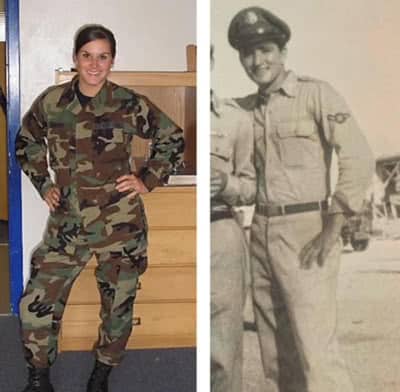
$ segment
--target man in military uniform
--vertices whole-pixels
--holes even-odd
[[[240,106],[253,114],[255,141],[255,162],[258,181],[255,212],[251,230],[252,283],[255,316],[268,392],[351,392],[353,388],[344,363],[339,354],[336,332],[336,292],[341,249],[340,231],[346,217],[360,210],[366,190],[373,173],[373,159],[368,145],[347,105],[339,94],[326,82],[299,76],[285,69],[286,46],[291,34],[287,24],[267,10],[257,7],[250,7],[239,12],[231,21],[228,34],[230,44],[238,50],[241,63],[250,79],[258,85],[258,93],[236,100]],[[331,193],[329,172],[333,151],[337,153],[339,172],[336,188]]]
[[[251,117],[232,102],[219,102],[212,92],[211,97],[211,231],[211,392],[242,392],[242,358],[243,312],[246,288],[246,271],[248,251],[243,231],[238,222],[232,207],[253,202],[255,195],[255,171],[253,161],[253,139]]]

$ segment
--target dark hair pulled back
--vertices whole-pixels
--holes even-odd
[[[88,24],[81,27],[77,32],[75,36],[74,45],[74,54],[77,55],[81,47],[82,47],[89,42],[99,39],[103,39],[107,40],[110,44],[112,58],[115,58],[116,52],[116,41],[114,35],[110,30],[103,26],[99,24]]]

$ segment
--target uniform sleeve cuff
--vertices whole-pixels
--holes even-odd
[[[347,207],[342,204],[336,197],[332,197],[330,206],[329,206],[328,210],[328,214],[343,214],[347,216],[353,215],[355,213],[352,211]]]
[[[156,175],[151,172],[146,168],[141,171],[141,172],[139,176],[140,178],[143,182],[149,192],[153,190],[154,188],[158,186],[163,185],[163,183]]]
[[[54,185],[53,181],[49,178],[48,177],[38,191],[43,200],[44,198],[44,197],[50,188],[54,186]]]
[[[221,197],[224,199],[226,198],[231,199],[232,197],[236,192],[234,181],[232,181],[232,176],[228,175],[226,177],[226,181],[225,185],[221,191],[219,195]]]

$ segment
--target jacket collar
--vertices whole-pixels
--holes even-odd
[[[63,91],[58,101],[57,106],[59,107],[63,107],[70,110],[75,113],[80,111],[82,109],[80,105],[79,100],[76,93],[76,89],[78,88],[78,75],[75,75],[71,81],[66,83]],[[99,92],[91,100],[87,108],[98,111],[102,109],[105,105],[111,105],[113,97],[113,85],[110,81],[106,80]]]

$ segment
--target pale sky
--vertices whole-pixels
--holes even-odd
[[[242,8],[257,5],[268,9],[286,21],[292,30],[292,37],[288,44],[287,68],[299,74],[325,80],[332,84],[345,98],[358,122],[365,133],[376,156],[400,153],[400,22],[400,0],[300,0],[261,0],[257,2],[242,0],[211,0],[211,40],[215,47],[215,66],[212,76],[212,86],[220,97],[242,96],[255,91],[256,87],[247,77],[239,62],[237,52],[229,46],[227,39],[227,29],[232,18]]]

